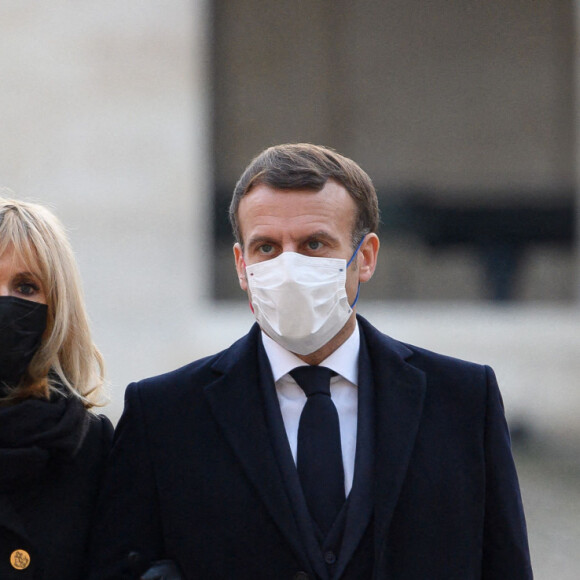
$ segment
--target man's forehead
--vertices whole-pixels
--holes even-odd
[[[263,183],[258,184],[241,198],[239,205],[238,214],[245,208],[262,204],[268,204],[274,207],[281,207],[287,204],[295,207],[305,203],[312,204],[326,204],[329,200],[337,207],[344,205],[349,209],[356,210],[356,204],[344,186],[333,180],[328,180],[323,188],[317,190],[311,189],[293,189],[279,188]]]
[[[262,231],[271,228],[297,228],[302,232],[296,235],[305,235],[318,230],[330,232],[337,227],[350,227],[355,218],[356,204],[346,190],[340,184],[328,182],[320,191],[306,190],[280,190],[262,183],[241,199],[238,212],[238,220],[242,237],[260,235]]]

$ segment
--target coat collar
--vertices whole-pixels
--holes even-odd
[[[216,380],[206,386],[205,392],[215,418],[273,518],[299,558],[304,561],[303,547],[290,504],[270,439],[260,387],[258,349],[260,330],[256,323],[249,333],[220,355],[211,368],[218,374]],[[367,345],[374,388],[376,442],[375,455],[381,461],[376,461],[374,476],[376,558],[380,558],[385,539],[408,467],[420,421],[426,385],[425,374],[407,361],[413,353],[408,347],[381,333],[362,317],[358,316],[358,322]]]
[[[426,378],[424,372],[413,366],[408,360],[414,353],[407,346],[380,333],[363,318],[359,316],[359,323],[365,336],[371,361],[375,388],[376,451],[375,476],[375,521],[376,559],[380,558],[384,543],[408,468],[421,418],[426,387]]]
[[[374,395],[375,391],[371,369],[371,363],[364,335],[359,330],[360,335],[360,346],[358,366],[358,419],[355,467],[353,485],[347,503],[346,519],[340,552],[333,578],[340,578],[361,541],[372,519],[374,505],[373,494],[375,441]]]
[[[300,561],[306,564],[303,547],[270,438],[265,413],[265,408],[260,386],[261,379],[259,370],[258,347],[260,339],[260,329],[256,323],[248,334],[223,353],[211,367],[218,375],[216,380],[205,387],[205,394],[215,418],[250,480],[257,490],[272,517],[287,540]]]

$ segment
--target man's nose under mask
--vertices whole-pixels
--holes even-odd
[[[292,252],[285,252],[273,259],[247,266],[246,273],[250,294],[251,303],[257,322],[268,335],[286,349],[300,355],[308,355],[318,350],[333,338],[344,326],[353,312],[353,308],[358,298],[358,293],[352,305],[349,304],[346,289],[346,275],[348,267],[358,252],[358,247],[348,263],[344,259],[312,257]]]

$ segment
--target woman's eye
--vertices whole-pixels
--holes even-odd
[[[32,296],[36,294],[39,290],[38,285],[31,283],[20,283],[17,287],[17,292],[25,296]]]

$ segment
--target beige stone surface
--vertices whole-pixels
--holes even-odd
[[[128,380],[169,367],[173,361],[173,342],[183,335],[186,315],[207,294],[208,248],[208,110],[206,2],[198,0],[142,0],[90,2],[25,2],[7,0],[0,5],[0,186],[11,188],[17,197],[39,201],[52,207],[68,228],[80,265],[96,339],[106,358],[115,401]]]

